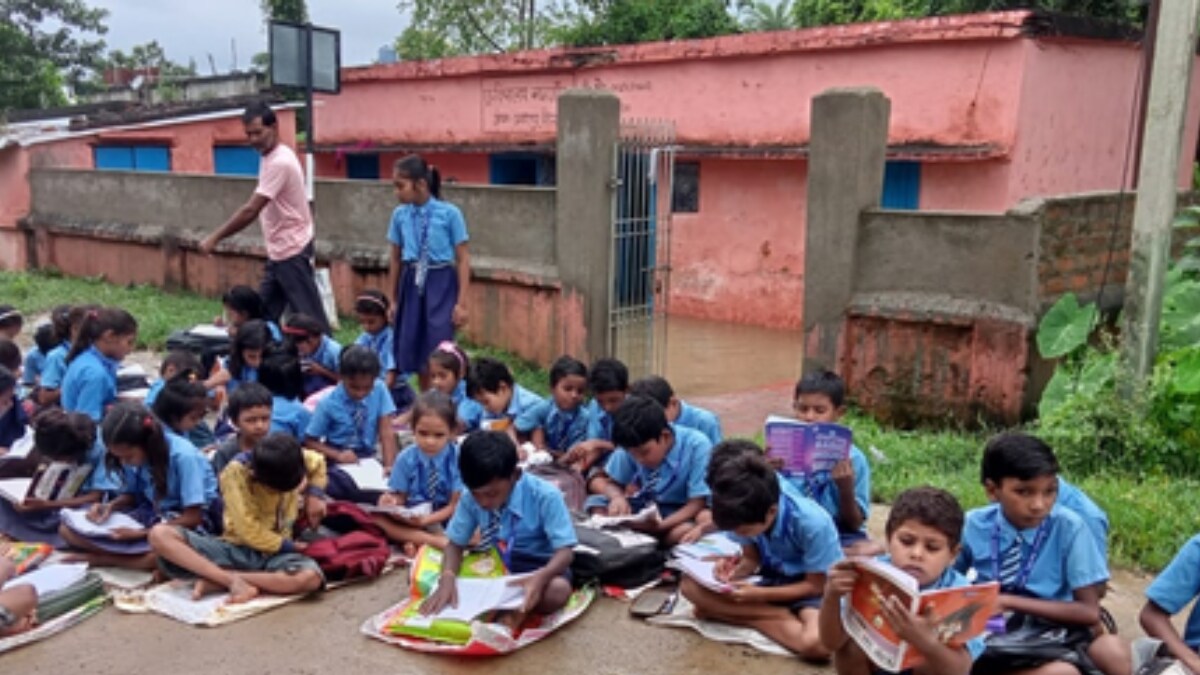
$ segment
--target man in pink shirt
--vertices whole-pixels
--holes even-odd
[[[279,143],[276,115],[265,103],[256,103],[247,107],[242,117],[249,144],[262,154],[257,187],[253,197],[201,243],[200,251],[210,255],[220,241],[241,231],[256,220],[260,220],[268,258],[260,290],[268,318],[278,322],[286,306],[290,306],[292,311],[314,317],[328,329],[328,323],[313,274],[314,228],[305,187],[305,178],[298,159],[290,147]]]

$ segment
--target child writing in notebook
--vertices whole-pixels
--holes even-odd
[[[59,533],[70,547],[79,551],[75,558],[97,566],[110,566],[149,570],[155,569],[155,557],[146,538],[150,525],[161,522],[190,529],[220,530],[220,523],[214,519],[218,496],[217,482],[209,463],[199,451],[182,437],[170,432],[141,404],[122,402],[113,407],[105,417],[101,427],[101,434],[108,453],[105,459],[108,470],[121,475],[120,494],[114,500],[91,505],[87,519],[102,526],[116,512],[127,512],[141,527],[115,528],[106,536],[82,534],[64,522]]]
[[[388,317],[390,307],[388,297],[378,290],[365,290],[356,298],[355,305],[356,317],[363,331],[355,341],[356,345],[366,347],[376,354],[380,361],[383,381],[391,395],[398,411],[405,411],[412,405],[415,395],[408,383],[396,369],[394,338],[394,328],[389,324]]]
[[[452,402],[443,393],[434,391],[420,395],[412,409],[412,424],[415,442],[400,453],[389,476],[388,489],[379,499],[379,506],[400,506],[412,508],[427,504],[432,508],[430,514],[414,517],[402,517],[390,514],[377,514],[374,519],[392,541],[402,544],[410,555],[415,554],[417,547],[424,545],[444,549],[448,542],[442,528],[454,513],[462,491],[462,484],[458,466],[457,446],[454,441],[457,422]]]
[[[338,367],[342,346],[336,341],[324,334],[324,326],[322,322],[303,314],[295,314],[287,319],[284,331],[289,343],[300,357],[301,368],[304,373],[304,396],[307,397],[339,382]]]
[[[588,406],[589,424],[585,440],[576,443],[569,451],[563,462],[580,467],[584,471],[601,467],[614,448],[612,441],[612,416],[628,396],[630,387],[628,369],[621,361],[611,358],[601,358],[592,365],[589,376],[589,385],[593,398]]]
[[[470,362],[465,352],[456,344],[449,341],[441,342],[428,359],[428,369],[432,389],[439,391],[448,396],[456,407],[457,416],[463,432],[471,432],[479,429],[484,413],[483,407],[476,401],[467,395],[467,385],[466,380],[470,367]]]
[[[229,398],[227,410],[230,421],[237,432],[225,439],[218,447],[211,458],[213,473],[219,477],[226,466],[238,455],[247,452],[251,452],[260,441],[272,432],[273,400],[272,393],[259,383],[247,383],[232,394]]]
[[[399,205],[392,215],[388,236],[391,251],[388,280],[397,302],[395,317],[396,369],[401,373],[421,373],[420,391],[429,388],[428,375],[424,370],[425,361],[440,342],[453,340],[455,327],[463,325],[467,319],[467,310],[462,300],[467,297],[470,275],[467,228],[460,209],[440,200],[440,173],[418,155],[408,155],[394,163],[393,182]]]
[[[577,444],[585,440],[590,418],[584,404],[587,388],[587,368],[585,364],[569,356],[562,356],[554,362],[550,370],[551,397],[527,409],[516,418],[514,426],[518,434],[528,436],[536,448],[548,451],[557,458],[561,457]]]
[[[103,419],[106,409],[116,401],[117,383],[117,371],[121,363],[133,350],[137,336],[138,325],[134,317],[123,309],[110,307],[91,311],[85,316],[67,359],[67,370],[62,382],[62,405],[67,411],[83,412],[97,422]]]
[[[271,397],[270,408],[270,431],[288,433],[302,443],[313,415],[303,404],[301,400],[303,393],[303,376],[299,360],[289,352],[282,350],[274,350],[264,357],[259,372],[259,383],[268,389]],[[233,422],[232,411],[230,417]]]
[[[436,589],[421,606],[421,612],[427,615],[436,614],[447,606],[457,606],[457,580],[464,554],[476,532],[480,533],[479,548],[498,547],[509,574],[530,574],[522,583],[525,588],[525,602],[510,625],[518,625],[527,613],[549,614],[565,606],[571,595],[570,567],[577,539],[563,495],[554,485],[519,470],[516,446],[505,433],[480,431],[469,435],[460,449],[459,466],[463,482],[467,489],[454,512],[446,531],[449,542],[445,549],[441,574]]]
[[[543,402],[542,398],[516,383],[510,370],[503,362],[487,357],[483,357],[472,362],[467,381],[467,394],[479,403],[484,411],[481,422],[481,428],[506,431],[517,443],[527,439],[518,437],[513,425],[515,419]]]
[[[9,544],[0,541],[0,638],[11,636],[31,629],[36,624],[36,609],[38,602],[37,590],[31,584],[16,584],[10,588],[2,588],[15,577],[17,571],[15,565],[6,555]]]
[[[922,591],[969,586],[968,579],[952,568],[960,548],[964,516],[958,501],[946,491],[930,487],[909,489],[900,494],[893,503],[886,526],[888,554],[880,558],[914,577]],[[982,637],[973,638],[963,647],[951,648],[941,642],[930,625],[893,597],[882,609],[893,630],[924,657],[924,663],[908,672],[912,675],[968,675],[975,660],[984,650]],[[845,632],[842,621],[842,606],[858,579],[853,563],[843,562],[834,565],[829,572],[819,616],[821,642],[833,655],[837,675],[867,675],[884,672],[874,668],[862,650]]]
[[[354,345],[343,352],[340,365],[341,383],[319,403],[306,432],[306,446],[323,454],[329,466],[329,494],[332,498],[359,503],[376,503],[379,496],[363,490],[348,473],[338,468],[337,464],[353,464],[365,459],[375,459],[377,445],[381,451],[384,476],[390,474],[397,454],[396,437],[392,430],[391,421],[396,411],[390,395],[378,378],[380,371],[379,359],[367,348]]]
[[[243,382],[257,382],[257,371],[266,350],[277,342],[273,339],[266,323],[260,320],[250,320],[240,326],[231,343],[229,356],[224,361],[221,369],[206,382],[206,387],[211,389],[224,385],[228,394],[232,394]]]
[[[631,386],[630,393],[654,399],[662,405],[666,413],[668,421],[676,425],[693,429],[705,435],[714,445],[722,441],[721,422],[715,414],[703,408],[691,405],[678,398],[670,384],[665,378],[658,376],[650,376],[637,381]]]
[[[211,592],[228,591],[230,603],[247,602],[262,593],[277,595],[293,595],[313,592],[324,586],[324,576],[317,563],[303,554],[306,545],[294,539],[294,525],[302,510],[309,522],[321,522],[326,512],[324,488],[326,478],[323,459],[316,453],[303,450],[295,439],[285,434],[271,434],[248,452],[240,454],[221,474],[220,487],[225,499],[224,532],[218,537],[167,524],[156,525],[150,532],[149,539],[162,571],[174,579],[196,579],[192,598],[198,599]]]

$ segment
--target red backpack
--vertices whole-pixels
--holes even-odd
[[[386,566],[391,554],[391,549],[382,531],[361,508],[352,503],[335,501],[328,503],[326,516],[321,524],[344,534],[312,542],[303,553],[316,561],[329,581],[340,581],[378,577]]]

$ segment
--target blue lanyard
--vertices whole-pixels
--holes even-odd
[[[1023,590],[1048,535],[1050,523],[1048,515],[1038,528],[1027,556],[1023,556],[1017,576],[1013,583],[1005,588],[1006,591],[1018,591]],[[1000,582],[1001,569],[1000,536],[1001,526],[999,522],[992,533],[991,550],[993,561],[993,581]],[[1021,540],[1018,532],[1017,543]]]
[[[515,533],[516,523],[519,518],[510,508],[506,506],[500,518],[500,529],[497,536],[496,546],[501,556],[506,571],[511,574],[511,562],[513,550],[512,541]]]
[[[425,205],[416,209],[416,216],[418,220],[417,233],[418,254],[415,281],[418,290],[423,294],[430,261],[429,241],[431,225],[430,204],[426,203]]]
[[[665,456],[658,469],[660,474],[654,490],[654,503],[659,503],[662,497],[670,488],[677,479],[679,474],[673,471],[664,481],[661,472],[667,468],[667,461]],[[641,483],[641,486],[637,495],[635,495],[635,499],[645,499],[646,480],[649,472],[650,471],[638,465],[639,469],[638,477]]]

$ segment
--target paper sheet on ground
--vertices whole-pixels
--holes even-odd
[[[432,513],[432,503],[426,502],[413,507],[395,506],[384,506],[365,504],[358,505],[364,510],[369,513],[378,513],[396,516],[402,518],[417,518],[426,516]]]
[[[88,567],[86,563],[75,563],[71,564],[56,564],[43,566],[36,570],[14,578],[7,582],[2,588],[6,589],[25,584],[33,585],[40,598],[62,590],[83,579],[87,572]]]
[[[360,459],[356,464],[338,464],[337,466],[348,474],[354,481],[357,487],[361,490],[388,491],[387,481],[384,475],[383,468],[379,461],[372,458]]]
[[[684,627],[693,629],[706,638],[714,641],[733,644],[744,644],[766,653],[782,656],[794,656],[790,651],[754,629],[698,619],[694,615],[694,608],[686,598],[679,596],[672,613],[648,618],[646,621],[651,624],[672,627]]]
[[[193,583],[169,582],[152,587],[141,593],[132,593],[115,596],[117,609],[131,613],[154,612],[187,624],[197,626],[218,626],[259,614],[300,599],[305,596],[260,596],[249,602],[234,604],[227,604],[228,594],[224,593],[205,596],[199,600],[192,600]]]
[[[119,512],[112,513],[109,518],[102,523],[95,523],[87,518],[87,510],[81,509],[62,509],[59,514],[63,522],[76,532],[85,536],[102,537],[111,537],[114,530],[122,528],[140,530],[145,529],[142,524],[127,514]]]

